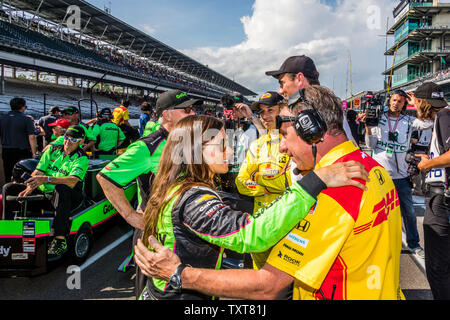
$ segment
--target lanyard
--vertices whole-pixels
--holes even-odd
[[[389,131],[393,133],[395,133],[400,119],[401,117],[401,116],[400,114],[396,121],[394,127],[393,131],[392,129],[390,119],[389,113],[388,115],[387,113],[387,118],[389,127]]]

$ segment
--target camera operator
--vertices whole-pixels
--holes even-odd
[[[426,210],[423,225],[424,229],[425,251],[425,262],[427,278],[435,300],[446,300],[450,299],[450,196],[448,181],[450,172],[450,110],[444,98],[444,94],[439,86],[433,83],[426,83],[418,88],[415,95],[421,103],[430,106],[437,111],[434,130],[430,147],[430,157],[418,154],[423,159],[418,164],[418,168],[424,172],[428,172],[426,179]],[[420,100],[424,99],[425,103]]]
[[[433,124],[432,120],[422,121],[414,117],[408,116],[404,114],[409,101],[414,102],[414,96],[411,94],[407,95],[403,90],[396,90],[392,94],[389,100],[389,110],[380,114],[378,119],[369,118],[365,113],[361,118],[365,123],[366,129],[365,140],[367,147],[373,150],[373,158],[381,164],[387,170],[394,182],[399,197],[402,217],[405,225],[408,249],[422,259],[424,258],[424,252],[419,243],[420,240],[417,228],[416,214],[413,206],[412,189],[406,156],[410,148],[411,136],[413,131],[431,128]],[[419,116],[423,114],[419,111]]]

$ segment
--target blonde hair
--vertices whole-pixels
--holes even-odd
[[[420,120],[434,120],[437,112],[426,99],[418,98],[416,98],[417,115]]]

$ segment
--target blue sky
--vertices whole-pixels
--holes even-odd
[[[142,29],[148,33],[148,29],[153,29],[152,36],[173,47],[180,50],[206,46],[232,46],[243,41],[245,37],[240,18],[251,13],[254,0],[173,0],[169,1],[153,0],[88,0],[88,2],[102,9],[111,3],[112,14],[131,25]],[[141,28],[145,25],[149,28]]]
[[[364,90],[376,91],[383,88],[383,80],[385,39],[379,36],[385,33],[386,17],[390,17],[392,23],[392,10],[400,0],[167,0],[86,0],[90,3],[102,9],[111,2],[112,14],[127,23],[146,32],[155,38],[232,79],[259,94],[264,92],[278,89],[277,81],[265,75],[265,71],[278,69],[287,57],[304,54],[313,58],[320,73],[320,80],[322,84],[334,90],[339,97],[347,98],[352,90],[354,94]],[[370,11],[375,6],[379,12],[379,27],[375,29],[369,27]],[[350,51],[352,56],[352,86],[350,86],[350,78],[347,74]]]

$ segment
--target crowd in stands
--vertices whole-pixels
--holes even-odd
[[[405,90],[409,90],[425,82],[436,82],[448,79],[450,78],[450,68],[447,68],[447,69],[439,71],[435,73],[428,73],[416,79],[417,83],[415,82],[413,86],[409,87],[409,86],[405,88]]]
[[[78,47],[89,51],[86,55],[96,64],[100,63],[104,67],[114,68],[116,70],[120,70],[121,74],[126,74],[130,76],[136,76],[173,84],[186,91],[196,91],[203,94],[221,96],[225,90],[220,87],[185,74],[156,63],[148,59],[140,57],[138,55],[125,50],[119,49],[103,42],[101,43],[95,39],[83,35],[80,41],[80,35],[65,28],[47,24],[41,21],[31,20],[14,14],[12,21],[14,25],[26,27],[47,37],[64,44],[77,45]],[[9,22],[9,15],[3,11],[2,20]]]

